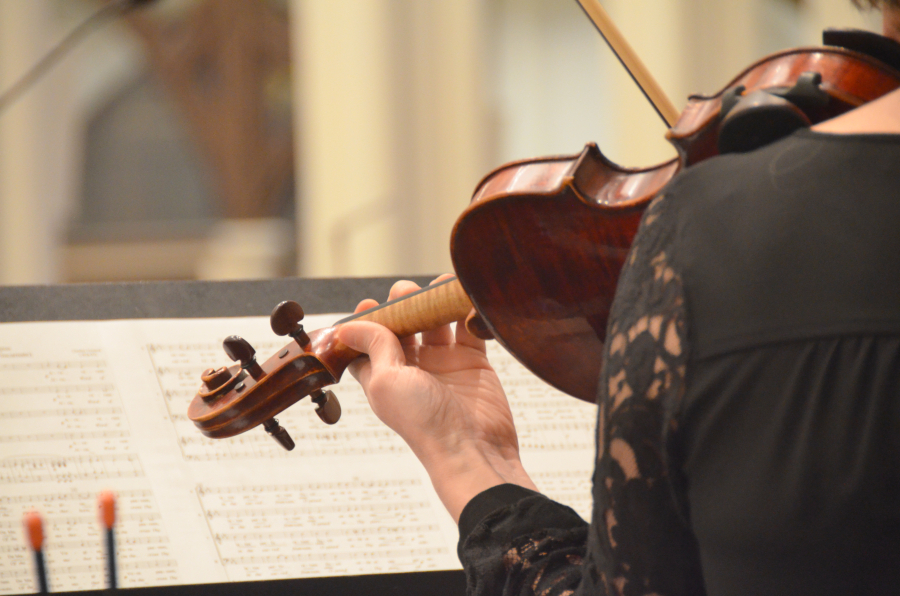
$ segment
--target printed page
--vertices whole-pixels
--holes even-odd
[[[122,586],[176,584],[182,579],[172,533],[166,528],[161,508],[126,410],[129,391],[118,385],[101,325],[78,323],[0,325],[0,507],[0,589],[4,593],[36,592],[33,557],[26,546],[22,525],[23,512],[35,507],[44,516],[45,554],[50,573],[50,590],[57,591],[104,587],[105,566],[102,536],[96,511],[96,493],[109,487],[118,493],[119,570]]]
[[[456,569],[457,529],[435,494],[422,467],[402,441],[374,417],[361,390],[349,374],[333,387],[344,410],[340,423],[330,427],[321,422],[307,398],[277,416],[297,445],[288,453],[259,427],[229,439],[207,439],[185,415],[204,369],[230,363],[221,346],[222,338],[236,333],[251,341],[261,362],[287,342],[271,333],[267,318],[210,319],[4,324],[0,328],[0,594],[36,592],[32,557],[23,540],[22,515],[33,507],[45,516],[45,548],[51,591],[99,589],[105,585],[105,559],[96,510],[96,493],[109,488],[118,494],[119,521],[116,532],[121,587]],[[490,356],[507,389],[519,433],[525,465],[543,491],[589,518],[596,408],[552,390],[491,341]],[[307,316],[306,329],[328,326],[344,314]]]

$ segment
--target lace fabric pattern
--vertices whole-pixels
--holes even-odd
[[[593,489],[594,498],[593,521],[590,527],[547,513],[553,508],[568,509],[541,496],[525,499],[489,515],[469,537],[461,554],[469,579],[469,594],[561,596],[598,595],[703,595],[704,591],[696,543],[686,523],[677,480],[669,471],[669,453],[678,435],[675,417],[684,388],[688,352],[686,308],[680,277],[668,262],[674,228],[666,219],[667,202],[662,196],[649,205],[622,274],[612,310],[598,392],[598,450]]]
[[[678,435],[677,415],[684,392],[689,348],[686,306],[681,278],[670,262],[675,227],[666,215],[669,202],[661,196],[649,205],[622,274],[612,309],[598,394],[598,451],[594,485],[594,508],[587,560],[592,582],[605,587],[605,593],[632,596],[690,594],[704,594],[697,545],[687,524],[682,484],[676,467],[670,466]]]

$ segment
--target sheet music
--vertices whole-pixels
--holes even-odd
[[[6,323],[0,330],[0,594],[36,592],[32,556],[25,543],[21,517],[32,507],[42,512],[45,522],[45,551],[51,591],[98,589],[105,586],[105,555],[96,510],[96,495],[107,488],[118,494],[117,554],[121,587],[452,569],[460,568],[456,553],[457,529],[431,487],[427,474],[403,442],[371,414],[363,392],[348,373],[333,389],[341,401],[344,416],[336,426],[323,425],[306,398],[277,417],[297,444],[292,452],[285,451],[260,428],[227,440],[202,437],[185,414],[199,384],[200,371],[227,363],[220,341],[232,333],[247,338],[263,360],[286,343],[271,332],[267,317],[47,323]],[[543,491],[589,518],[596,407],[562,395],[532,376],[492,341],[490,357],[507,389],[519,433],[525,465]],[[344,314],[306,316],[307,329],[325,327]]]

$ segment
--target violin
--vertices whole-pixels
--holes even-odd
[[[884,56],[900,57],[900,44],[866,33],[832,34],[831,39],[841,46],[793,49],[773,54],[750,65],[714,96],[692,95],[680,114],[671,106],[596,0],[578,1],[669,126],[666,138],[676,147],[678,158],[648,168],[626,168],[609,161],[592,142],[580,154],[518,161],[496,168],[477,185],[470,204],[459,217],[451,234],[451,255],[456,277],[337,322],[334,326],[308,333],[302,328],[303,309],[293,301],[278,304],[269,318],[274,332],[294,340],[260,365],[250,344],[235,335],[225,339],[224,350],[237,364],[204,371],[200,388],[189,407],[188,416],[206,437],[231,437],[261,424],[287,450],[294,443],[273,416],[309,395],[321,419],[333,425],[340,417],[340,406],[334,394],[324,388],[339,381],[345,369],[359,354],[336,340],[337,326],[354,318],[382,323],[401,338],[461,320],[476,337],[495,339],[540,379],[574,397],[594,402],[608,317],[618,278],[646,206],[681,169],[721,153],[751,150],[800,128],[829,119],[900,88],[900,66],[883,63]],[[858,50],[874,46],[878,58]]]

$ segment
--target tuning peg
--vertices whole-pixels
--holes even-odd
[[[297,302],[291,301],[283,301],[274,308],[270,316],[270,322],[273,332],[280,336],[290,335],[299,344],[301,348],[309,344],[309,338],[300,322],[304,317],[304,312],[301,306]]]
[[[264,376],[264,372],[255,359],[256,350],[246,340],[236,335],[231,335],[223,341],[223,348],[227,355],[234,361],[240,361],[241,367],[249,373],[254,379],[258,380]]]
[[[290,452],[296,445],[286,430],[282,428],[275,417],[264,421],[264,429],[283,447]]]
[[[311,394],[311,399],[316,405],[316,412],[322,421],[330,425],[337,423],[341,416],[342,411],[339,401],[333,392],[329,390],[326,391],[318,390]]]

